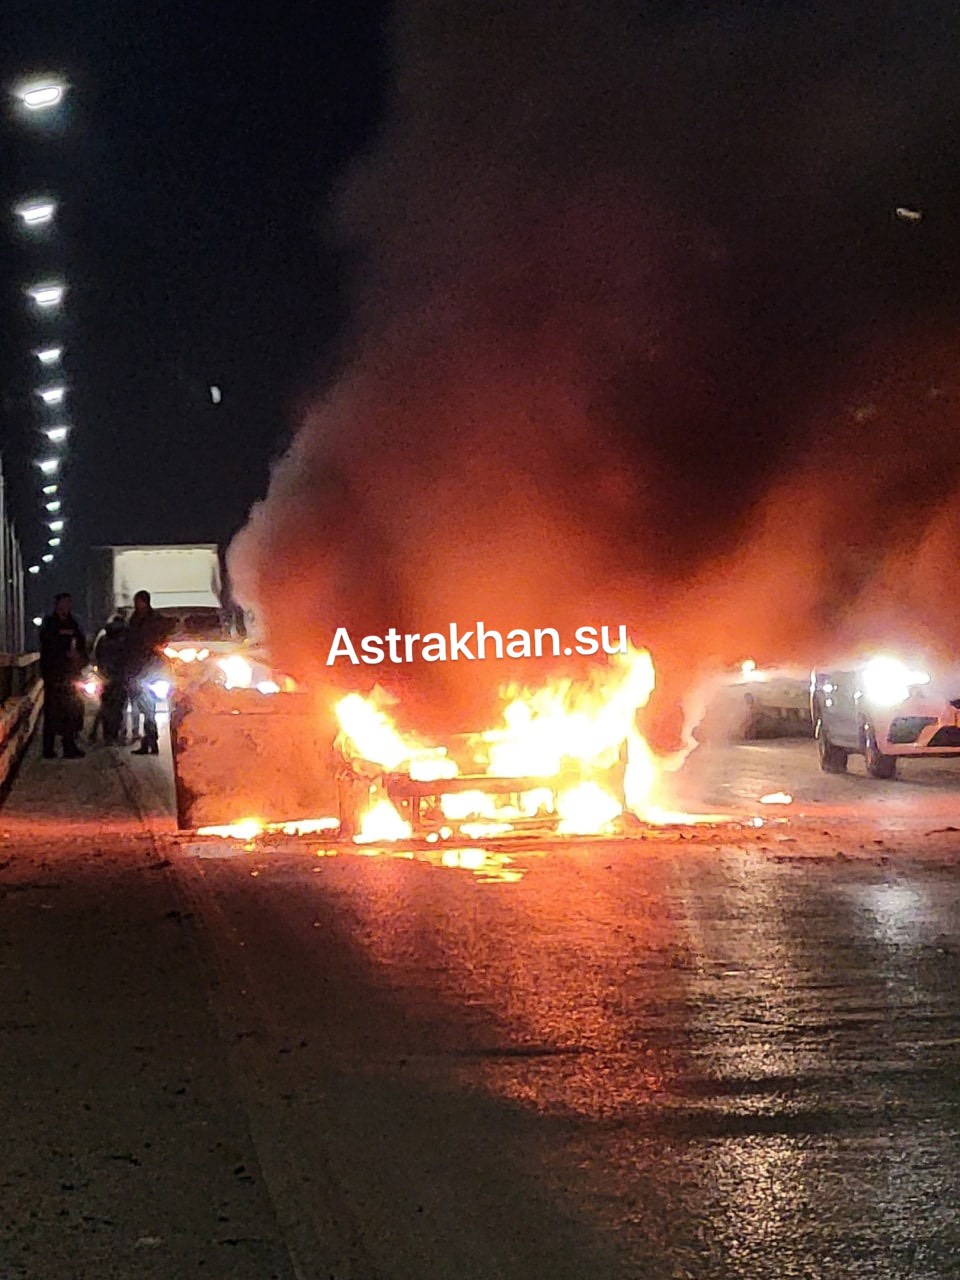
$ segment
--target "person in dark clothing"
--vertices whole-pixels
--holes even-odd
[[[101,696],[101,720],[104,742],[113,746],[119,741],[127,694],[126,671],[127,627],[123,617],[118,614],[110,621],[97,641],[94,654],[97,667],[104,680]]]
[[[76,685],[87,662],[86,640],[82,628],[72,613],[72,599],[68,592],[55,596],[55,611],[44,619],[40,629],[40,664],[44,691],[43,756],[48,759],[55,758],[56,738],[62,738],[63,758],[81,758],[84,754],[76,745],[76,736],[83,728],[83,703]]]
[[[127,627],[126,663],[128,687],[134,710],[135,726],[142,714],[144,723],[141,743],[134,753],[140,755],[155,755],[159,752],[156,716],[156,697],[149,686],[149,680],[160,671],[160,651],[168,635],[167,621],[152,608],[149,591],[139,591],[134,597],[134,610]]]

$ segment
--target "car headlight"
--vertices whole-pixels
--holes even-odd
[[[253,685],[254,671],[253,665],[240,654],[230,654],[220,659],[217,663],[225,678],[225,689],[248,689]]]
[[[878,707],[893,707],[906,700],[914,687],[928,683],[931,677],[925,672],[912,670],[899,660],[887,657],[879,657],[870,661],[864,669],[862,680],[864,695]]]

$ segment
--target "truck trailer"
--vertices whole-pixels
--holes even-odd
[[[130,614],[136,592],[144,589],[150,593],[153,607],[174,620],[178,629],[209,634],[209,639],[228,624],[223,605],[223,585],[218,544],[105,546],[93,548],[88,586],[87,625],[95,631],[117,613]]]

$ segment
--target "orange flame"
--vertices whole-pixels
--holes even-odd
[[[340,819],[333,817],[322,818],[276,823],[268,823],[256,818],[247,818],[232,824],[206,826],[198,829],[197,835],[209,836],[246,841],[252,840],[262,835],[279,833],[291,836],[304,836],[336,831],[340,828]]]
[[[372,804],[362,816],[360,832],[354,838],[355,843],[362,844],[397,841],[409,838],[413,832],[410,823],[403,819],[390,800],[383,798]]]
[[[502,691],[503,709],[499,726],[468,736],[461,746],[462,761],[444,746],[433,746],[400,731],[376,699],[350,693],[336,704],[343,753],[417,780],[432,781],[463,777],[542,779],[544,783],[505,798],[481,786],[439,794],[440,810],[448,821],[457,823],[462,834],[477,839],[510,832],[519,820],[553,816],[559,832],[584,835],[610,832],[626,809],[640,815],[649,806],[661,767],[636,727],[637,714],[647,703],[656,683],[651,654],[631,648],[591,674],[588,680],[554,679],[535,689],[509,686]],[[362,837],[366,839],[365,817],[376,811],[377,839],[405,839],[410,825],[376,799],[361,818]]]

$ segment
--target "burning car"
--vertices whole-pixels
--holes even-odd
[[[502,686],[499,716],[488,728],[435,741],[403,727],[402,708],[386,689],[348,693],[283,687],[238,669],[217,684],[197,681],[175,700],[171,724],[180,829],[234,833],[316,821],[361,845],[411,839],[433,844],[546,834],[583,836],[621,834],[639,823],[673,820],[657,806],[655,793],[666,761],[656,758],[639,729],[637,717],[648,702],[656,680],[649,652],[630,648],[580,680],[555,677],[531,688],[515,684]]]
[[[895,779],[900,759],[911,757],[950,757],[960,755],[960,671],[949,671],[933,676],[922,663],[907,663],[896,657],[881,655],[838,669],[816,671],[812,674],[810,697],[821,768],[830,773],[845,772],[850,754],[863,754],[868,775],[878,779]]]

